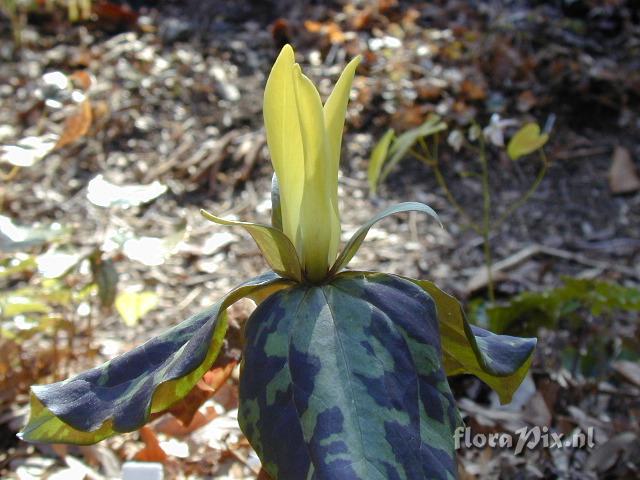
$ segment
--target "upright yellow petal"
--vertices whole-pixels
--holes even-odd
[[[351,87],[355,73],[357,67],[361,61],[361,57],[357,56],[349,62],[343,71],[327,101],[324,106],[324,117],[330,160],[330,172],[335,175],[335,183],[337,187],[337,179],[343,129]]]
[[[334,221],[332,241],[329,252],[337,252],[339,248],[341,228],[338,201],[338,176],[343,128],[350,91],[356,69],[362,59],[358,55],[345,67],[332,92],[326,102],[323,109],[328,152],[328,172],[327,179],[334,216]],[[334,255],[328,259],[331,264],[335,259]]]
[[[327,147],[322,103],[318,91],[310,80],[301,73],[300,66],[294,67],[294,83],[304,155],[305,173],[304,190],[300,215],[300,226],[302,241],[302,263],[308,278],[314,282],[324,279],[329,268],[329,259],[332,254],[334,259],[337,252],[331,253],[332,237],[335,224],[334,211],[327,185]]]
[[[304,156],[295,95],[293,71],[295,62],[294,52],[290,45],[286,45],[281,51],[270,73],[265,89],[263,111],[267,140],[272,163],[278,179],[280,191],[283,230],[298,250],[300,241],[299,234],[299,213],[302,200],[304,184]]]

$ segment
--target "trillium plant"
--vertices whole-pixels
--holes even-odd
[[[456,478],[454,432],[461,422],[446,376],[469,373],[477,376],[497,392],[502,402],[508,402],[530,366],[536,340],[497,335],[468,324],[458,301],[430,282],[374,271],[345,270],[374,223],[397,212],[418,211],[438,219],[432,209],[422,203],[400,203],[373,216],[341,249],[337,183],[342,132],[349,93],[359,57],[349,62],[324,105],[314,84],[301,71],[290,45],[283,48],[272,69],[264,93],[264,116],[268,145],[275,172],[272,193],[272,226],[223,219],[203,210],[204,217],[218,224],[243,227],[252,236],[272,270],[237,286],[211,307],[115,359],[60,383],[32,386],[30,419],[20,435],[25,441],[90,444],[120,433],[134,431],[183,399],[211,367],[221,349],[227,326],[225,310],[240,298],[251,298],[258,304],[244,327],[244,346],[239,385],[239,424],[270,476],[276,479],[397,479]]]

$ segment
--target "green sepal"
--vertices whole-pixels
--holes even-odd
[[[338,257],[330,271],[330,275],[335,275],[348,265],[349,262],[357,252],[369,231],[374,224],[391,215],[398,213],[413,211],[424,213],[433,217],[442,225],[435,211],[427,205],[417,202],[403,202],[387,208],[380,212],[370,219],[355,232]]]
[[[266,225],[248,222],[229,220],[218,217],[205,210],[200,210],[201,214],[207,219],[217,224],[229,226],[239,226],[244,228],[252,237],[261,251],[265,260],[274,272],[281,276],[298,281],[302,281],[302,271],[299,259],[294,246],[289,239],[282,231],[270,226]]]
[[[31,410],[28,423],[19,435],[24,441],[50,443],[91,444],[116,434],[136,430],[146,423],[152,414],[162,413],[186,396],[216,360],[228,325],[224,313],[229,306],[244,297],[259,294],[262,289],[272,292],[292,283],[270,272],[236,287],[212,307],[190,318],[134,349],[98,367],[61,382],[31,387]]]

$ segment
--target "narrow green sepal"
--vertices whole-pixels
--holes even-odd
[[[239,226],[243,228],[251,235],[262,254],[265,260],[274,272],[284,277],[297,281],[301,281],[303,277],[300,262],[294,246],[289,239],[282,231],[270,226],[261,224],[239,221],[223,219],[201,208],[200,212],[207,219],[218,224],[228,226]]]

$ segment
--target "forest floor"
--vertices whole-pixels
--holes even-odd
[[[29,385],[61,379],[113,357],[216,301],[233,286],[267,269],[256,247],[243,232],[210,224],[199,215],[199,208],[245,220],[269,221],[271,172],[261,115],[262,92],[271,65],[282,44],[291,41],[307,74],[318,82],[323,98],[351,56],[364,55],[353,86],[341,163],[340,192],[344,240],[377,211],[398,201],[422,201],[437,210],[444,226],[415,215],[385,221],[372,229],[350,268],[375,269],[432,280],[470,305],[471,319],[481,323],[486,294],[482,239],[451,206],[429,167],[411,158],[400,163],[373,197],[367,183],[368,158],[374,145],[389,126],[400,132],[421,124],[430,112],[439,114],[453,130],[489,125],[492,113],[515,122],[503,132],[507,138],[528,120],[553,126],[546,153],[552,165],[533,197],[491,236],[498,301],[507,304],[523,292],[558,292],[570,277],[587,280],[587,294],[570,298],[550,314],[548,305],[507,331],[516,335],[535,334],[540,340],[532,371],[512,404],[501,407],[486,387],[471,377],[451,380],[466,422],[477,432],[514,432],[525,426],[545,425],[565,434],[596,428],[595,448],[534,449],[515,456],[512,450],[470,448],[460,451],[460,478],[633,478],[640,471],[640,326],[638,322],[640,255],[640,20],[636,1],[518,2],[471,1],[334,3],[329,6],[283,0],[264,2],[224,2],[187,0],[128,10],[107,2],[98,3],[92,20],[70,25],[63,12],[32,13],[22,32],[22,48],[15,49],[8,20],[0,19],[0,233],[1,342],[0,377],[0,477],[5,478],[97,478],[118,476],[122,462],[135,458],[163,461],[168,478],[255,478],[260,465],[237,426],[237,370],[200,409],[189,428],[165,416],[144,429],[89,447],[31,446],[14,437],[27,418]],[[500,147],[488,147],[494,215],[498,218],[532,182],[541,166],[533,156],[512,163]],[[473,152],[454,152],[444,134],[439,142],[444,174],[460,204],[478,219],[482,194]],[[606,281],[624,288],[629,302],[604,299],[591,281]],[[251,310],[244,302],[231,311],[232,322],[240,326]],[[226,348],[226,359],[237,359],[240,346],[233,334]],[[16,169],[6,159],[18,144],[24,165]],[[118,308],[112,308],[117,276],[117,292],[127,292]]]

